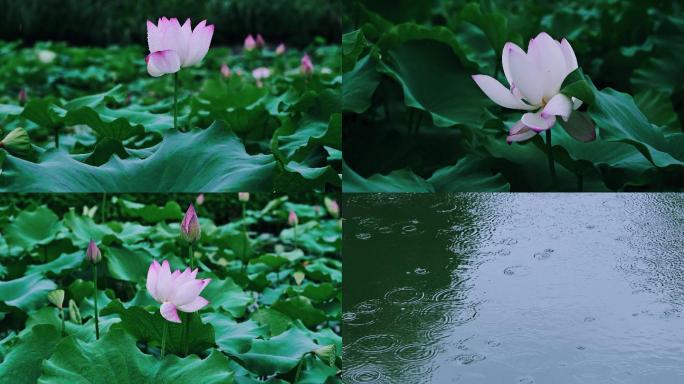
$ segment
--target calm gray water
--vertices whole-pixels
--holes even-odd
[[[684,194],[563,194],[346,194],[344,232],[344,383],[351,383],[663,383],[684,383]]]

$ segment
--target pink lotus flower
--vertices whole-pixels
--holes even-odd
[[[238,194],[238,198],[240,202],[248,202],[250,198],[250,196],[249,192],[239,192]]]
[[[86,255],[86,256],[89,261],[94,264],[98,264],[101,261],[102,257],[101,253],[95,242],[91,239],[87,248]]]
[[[206,20],[201,21],[192,31],[190,18],[181,26],[176,18],[161,17],[156,25],[148,19],[147,24],[148,45],[151,53],[146,58],[148,73],[154,77],[176,72],[183,68],[197,64],[202,60],[208,51],[214,31],[214,25],[206,25]]]
[[[301,58],[300,69],[301,73],[302,73],[306,75],[310,75],[313,71],[313,64],[308,54],[306,54]]]
[[[275,54],[278,55],[283,55],[281,54],[285,53],[286,48],[284,44],[282,43],[278,45],[275,51]]]
[[[270,69],[265,67],[261,67],[257,68],[252,71],[252,75],[255,79],[260,80],[269,77],[271,73]]]
[[[200,239],[201,234],[201,230],[196,212],[193,205],[191,203],[181,223],[181,236],[186,242],[192,243]]]
[[[473,79],[485,94],[493,101],[502,107],[529,111],[511,128],[507,139],[508,143],[527,140],[539,133],[553,127],[558,115],[566,122],[573,111],[581,106],[581,100],[560,93],[560,88],[567,75],[578,68],[577,59],[569,42],[565,39],[557,41],[543,31],[536,37],[530,40],[527,53],[511,41],[505,44],[502,55],[502,66],[506,79],[510,86],[510,91],[493,77],[485,75],[473,75]],[[570,135],[584,141],[592,141],[596,134],[591,125],[591,132]]]
[[[165,259],[161,265],[154,259],[148,270],[146,285],[147,291],[157,302],[161,304],[160,313],[166,320],[177,323],[181,323],[177,310],[188,313],[197,311],[209,304],[209,301],[199,296],[203,289],[210,283],[211,279],[196,279],[198,268],[191,271],[188,267],[182,272],[178,270],[171,272],[168,261]]]
[[[269,69],[265,67],[261,67],[257,68],[252,71],[252,75],[255,79],[258,87],[261,88],[263,85],[262,79],[268,78],[271,74],[270,69]]]
[[[257,36],[255,40],[257,46],[260,47],[264,47],[265,45],[265,41],[262,36],[263,35],[257,34]]]
[[[288,218],[288,225],[293,226],[299,225],[298,224],[298,218],[296,214],[293,210],[290,210]]]
[[[250,51],[256,48],[256,42],[252,35],[251,34],[247,36],[244,41],[244,49],[248,51]]]
[[[226,63],[222,64],[220,70],[221,74],[224,78],[228,78],[231,77],[232,73],[230,69]]]

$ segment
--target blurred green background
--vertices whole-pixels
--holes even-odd
[[[185,213],[188,204],[192,203],[196,205],[198,212],[209,216],[217,223],[227,222],[241,215],[242,209],[242,204],[238,199],[237,193],[204,193],[203,204],[198,204],[197,200],[198,194],[179,193],[157,194],[115,194],[106,194],[107,204],[107,216],[113,220],[122,219],[126,216],[119,205],[111,203],[115,199],[128,200],[147,205],[152,204],[162,207],[169,202],[177,202]],[[61,217],[74,207],[79,209],[86,205],[90,207],[101,206],[103,195],[94,193],[86,194],[53,194],[43,193],[9,194],[0,194],[0,212],[6,207],[13,206],[23,209],[44,204]],[[325,211],[323,200],[326,196],[334,200],[339,200],[339,194],[327,194],[315,192],[308,192],[289,195],[270,193],[251,193],[248,205],[249,209],[261,209],[275,199],[297,204],[318,205]]]
[[[146,44],[146,19],[156,21],[160,16],[177,17],[182,21],[191,17],[193,26],[204,18],[216,26],[212,42],[216,45],[230,45],[241,44],[247,34],[261,33],[268,43],[284,42],[293,46],[307,45],[315,37],[321,37],[328,43],[339,42],[341,37],[341,2],[337,0],[209,0],[205,1],[185,0],[155,0],[149,1],[126,0],[0,0],[0,39],[9,40],[20,39],[28,44],[40,40],[66,41],[73,45]]]

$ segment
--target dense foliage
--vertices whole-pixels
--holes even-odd
[[[183,19],[190,17],[196,22],[202,19],[220,21],[221,26],[216,32],[214,42],[222,45],[240,43],[246,34],[257,31],[269,39],[278,39],[294,45],[307,45],[313,36],[321,36],[331,43],[340,41],[340,23],[341,3],[336,0],[182,0],[160,0],[150,1],[128,0],[107,1],[97,0],[0,0],[0,8],[4,11],[0,15],[0,39],[10,40],[21,39],[27,42],[46,40],[68,41],[80,45],[132,44],[146,40],[145,30],[140,28],[141,19],[155,20],[161,16],[177,16]]]
[[[679,1],[648,2],[611,0],[546,2],[528,1],[475,1],[436,1],[345,1],[343,47],[344,191],[464,191],[629,190],[680,190],[684,188],[684,134],[681,127],[684,116],[684,5]],[[522,113],[497,106],[477,87],[471,75],[490,74],[507,85],[500,66],[502,48],[509,40],[526,49],[528,40],[544,30],[556,39],[567,38],[573,46],[581,69],[573,77],[585,97],[580,112],[586,112],[596,125],[597,139],[587,144],[573,140],[558,124],[554,127],[552,144],[559,182],[554,187],[547,166],[544,138],[540,135],[527,142],[506,144],[506,134]]]
[[[4,137],[17,128],[24,128],[31,140],[13,138],[22,145],[0,145],[1,176],[0,191],[97,192],[101,191],[160,192],[309,190],[340,186],[341,115],[339,111],[340,83],[339,46],[312,45],[303,51],[288,48],[282,55],[275,54],[274,45],[254,50],[211,48],[203,63],[179,72],[178,119],[181,130],[173,130],[174,76],[150,77],[145,70],[145,49],[141,46],[98,48],[77,48],[58,43],[42,43],[26,48],[16,43],[0,43],[0,125]],[[300,60],[305,52],[312,57],[314,69],[312,74],[301,73]],[[251,70],[259,67],[269,67],[271,76],[256,82]],[[223,76],[220,71],[222,64],[229,65],[230,77]]]
[[[317,196],[308,204],[291,203],[286,196],[274,198],[264,205],[246,202],[246,211],[226,221],[214,221],[214,212],[228,201],[235,212],[243,209],[234,195],[205,195],[203,204],[196,204],[202,233],[200,241],[192,249],[200,269],[199,277],[213,279],[201,294],[211,302],[206,308],[189,316],[187,333],[183,333],[184,324],[169,323],[165,358],[159,356],[164,321],[159,313],[159,306],[146,291],[147,270],[152,260],[168,260],[174,269],[187,266],[189,247],[179,236],[179,223],[183,214],[180,204],[190,204],[190,199],[175,201],[158,194],[156,203],[140,204],[131,196],[80,195],[81,202],[59,217],[42,196],[35,203],[30,194],[0,207],[0,319],[0,383],[148,382],[205,383],[291,383],[330,383],[339,382],[336,375],[341,365],[340,313],[341,309],[341,225],[336,211],[322,208],[323,196]],[[85,259],[87,243],[92,239],[99,245],[103,258],[98,267],[97,287],[93,282],[93,266]],[[65,337],[61,334],[60,310],[48,302],[48,293],[58,288],[64,290]],[[100,311],[100,339],[96,341],[93,316],[96,287]],[[296,212],[300,224],[294,228],[286,224],[289,211]],[[246,242],[243,227],[250,235]],[[116,221],[109,217],[116,210]]]

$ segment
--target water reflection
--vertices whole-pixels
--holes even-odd
[[[369,194],[345,196],[344,273],[346,277],[344,309],[344,382],[357,383],[684,383],[684,321],[680,313],[684,305],[684,194]]]

